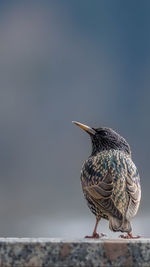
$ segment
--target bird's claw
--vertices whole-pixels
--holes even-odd
[[[134,236],[131,234],[127,234],[129,235],[121,235],[118,237],[125,239],[137,239],[141,237],[139,236]]]
[[[89,238],[98,239],[103,237],[107,235],[102,233],[100,235],[97,233],[93,233],[93,235],[91,236],[85,236],[85,238]]]

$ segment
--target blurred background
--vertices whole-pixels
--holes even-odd
[[[149,236],[150,187],[149,170],[150,144],[149,140],[150,126],[149,120],[150,110],[150,1],[146,0],[142,1],[98,0],[93,1],[85,0],[27,1],[0,1],[0,236],[33,237],[82,237],[92,232],[96,220],[89,210],[84,199],[80,183],[80,172],[83,162],[89,155],[91,151],[90,139],[85,133],[70,123],[73,119],[93,127],[105,126],[111,127],[125,137],[131,146],[133,158],[140,172],[142,187],[142,199],[139,213],[133,221],[135,235]],[[100,232],[104,232],[113,237],[116,235],[108,231],[108,222],[102,219]]]

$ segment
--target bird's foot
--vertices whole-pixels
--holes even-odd
[[[106,236],[106,235],[102,233],[99,235],[99,234],[95,232],[95,234],[94,232],[92,236],[85,236],[85,238],[91,238],[98,239],[103,237]]]
[[[137,239],[141,237],[139,236],[133,236],[132,233],[128,233],[127,235],[121,235],[118,237],[125,239]]]

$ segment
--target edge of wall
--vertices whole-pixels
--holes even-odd
[[[114,239],[101,239],[97,240],[89,239],[77,239],[45,238],[0,238],[0,266],[5,267],[47,267],[67,267],[83,267],[114,266],[150,266],[150,239],[145,239],[143,238],[130,240]]]

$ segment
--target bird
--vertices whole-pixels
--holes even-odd
[[[112,129],[107,127],[93,128],[73,120],[72,123],[78,126],[90,135],[92,150],[90,155],[83,165],[81,171],[81,183],[84,196],[91,211],[96,217],[96,222],[92,236],[86,236],[86,238],[100,238],[104,236],[104,234],[98,234],[97,229],[99,222],[102,218],[109,221],[109,230],[116,232],[123,232],[119,237],[127,239],[139,238],[141,236],[134,236],[132,233],[131,220],[136,214],[139,208],[141,197],[141,189],[139,172],[132,160],[131,151],[130,147],[126,140],[119,134]]]

